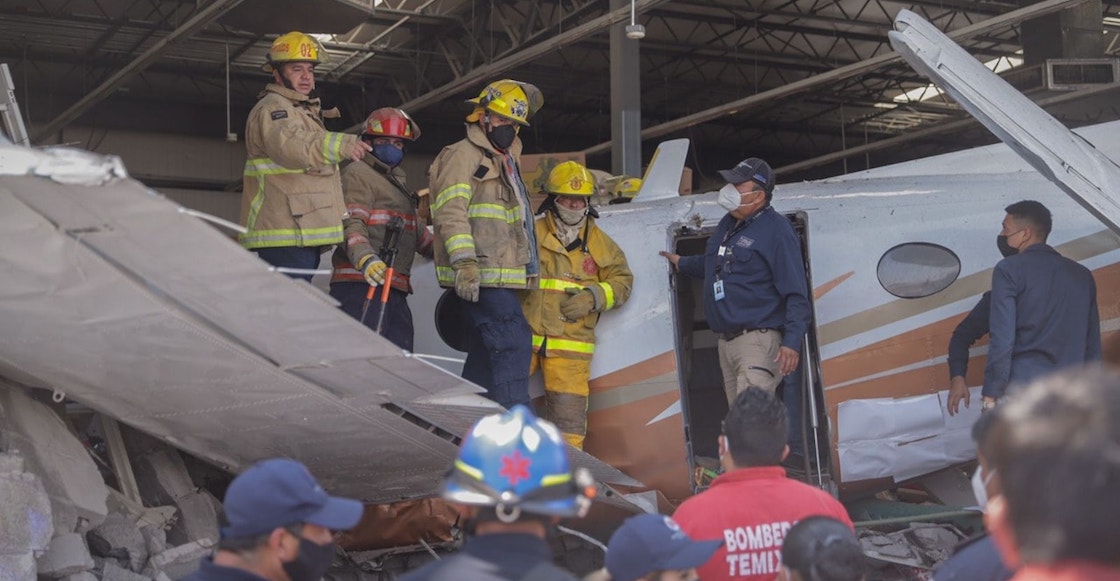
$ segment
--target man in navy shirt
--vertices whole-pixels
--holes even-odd
[[[213,556],[202,560],[197,571],[184,581],[318,581],[328,570],[335,556],[334,531],[350,529],[359,523],[364,509],[363,504],[356,500],[329,496],[315,480],[304,465],[294,460],[280,458],[262,461],[252,466],[232,481],[225,494],[224,509],[229,525],[221,530],[222,537]]]
[[[745,387],[755,385],[773,393],[786,375],[795,370],[799,362],[802,343],[810,318],[806,275],[798,238],[789,220],[770,207],[775,181],[773,171],[764,160],[750,158],[719,174],[729,183],[720,191],[719,204],[728,211],[709,240],[703,256],[682,256],[660,252],[685,275],[704,279],[705,314],[710,328],[719,336],[718,347],[726,394],[730,404]]]
[[[991,300],[989,353],[982,392],[984,409],[990,409],[1004,395],[1010,383],[1028,381],[1061,368],[1101,358],[1100,330],[1095,281],[1087,268],[1061,255],[1045,242],[1052,228],[1051,212],[1041,203],[1027,200],[1015,203],[1007,207],[997,245],[1015,249],[1017,253],[1000,261],[993,271]]]

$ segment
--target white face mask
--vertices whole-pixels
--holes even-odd
[[[587,207],[579,210],[573,210],[556,203],[555,207],[560,218],[563,223],[569,226],[575,226],[580,224],[588,212]]]
[[[991,474],[982,474],[982,469],[979,465],[971,478],[971,484],[974,495],[980,508],[984,509],[988,501],[988,497],[986,487],[991,478]]]
[[[722,208],[729,212],[738,208],[741,204],[742,197],[734,184],[727,184],[720,189],[717,201]]]

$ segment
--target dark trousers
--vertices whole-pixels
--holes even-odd
[[[487,389],[487,397],[508,408],[516,404],[529,405],[528,380],[532,354],[532,337],[530,328],[524,316],[516,291],[502,288],[481,288],[478,303],[464,302],[471,325],[467,355],[463,370],[462,377]]]
[[[305,247],[287,246],[289,247],[259,248],[253,250],[261,259],[275,267],[291,268],[312,270],[318,268],[321,252],[321,247]],[[292,278],[301,279],[311,282],[313,275],[295,274],[284,273]]]
[[[414,340],[414,328],[412,315],[408,305],[406,292],[394,288],[390,290],[382,326],[382,334],[400,348],[413,352]],[[356,319],[360,319],[362,309],[369,287],[366,283],[352,282],[337,282],[330,284],[330,295],[341,303],[341,309],[347,314]],[[382,290],[380,286],[375,288],[374,297],[370,302],[364,324],[375,332],[381,305],[380,299]]]

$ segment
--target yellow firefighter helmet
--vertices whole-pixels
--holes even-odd
[[[317,65],[328,61],[328,56],[321,44],[316,38],[302,32],[292,31],[277,38],[272,44],[266,57],[266,61],[262,66],[262,70],[269,73],[273,72],[275,64],[279,64],[291,62],[309,62]]]
[[[466,101],[476,106],[472,113],[467,117],[467,121],[476,122],[480,117],[483,110],[491,112],[499,116],[524,126],[529,126],[528,119],[543,106],[543,95],[537,87],[531,84],[508,79],[504,79],[491,83],[485,87],[478,97]]]
[[[545,187],[545,193],[568,196],[580,196],[591,197],[595,192],[596,186],[594,178],[589,170],[580,163],[573,161],[566,161],[555,166],[549,174]]]
[[[611,193],[614,197],[625,198],[634,198],[638,193],[642,184],[642,179],[634,177],[624,176],[620,176],[620,179],[611,187]]]

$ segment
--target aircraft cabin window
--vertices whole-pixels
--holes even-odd
[[[892,294],[901,298],[920,298],[932,295],[945,289],[958,278],[961,268],[960,260],[951,250],[939,245],[921,242],[900,244],[887,251],[879,261],[877,269],[877,276],[883,288]]]

